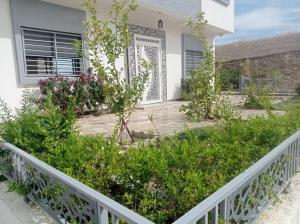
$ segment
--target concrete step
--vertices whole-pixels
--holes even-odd
[[[14,192],[8,192],[8,181],[4,181],[0,183],[0,223],[3,224],[55,224],[56,222],[51,219],[41,208],[31,203],[26,204],[23,197]]]

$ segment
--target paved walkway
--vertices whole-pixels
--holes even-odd
[[[218,123],[215,121],[191,122],[187,121],[185,114],[183,112],[179,112],[181,106],[187,102],[177,101],[171,101],[167,102],[153,105],[147,105],[135,111],[129,124],[130,130],[138,132],[142,131],[144,132],[155,131],[155,130],[148,117],[148,115],[153,115],[155,125],[158,129],[161,135],[167,135],[182,131],[187,128],[194,128],[212,126]],[[82,118],[77,121],[77,125],[82,135],[91,135],[102,134],[108,137],[112,133],[116,120],[113,114],[105,114],[107,115],[95,116],[89,116]],[[262,115],[266,115],[266,112],[261,110],[243,110],[241,114],[242,118],[246,120],[249,116]],[[233,101],[232,101],[234,105],[240,105],[243,101],[242,96],[235,96]]]
[[[288,194],[284,194],[284,193],[279,196],[279,202],[273,205],[263,213],[261,217],[258,221],[257,224],[300,224],[300,173],[299,173],[293,178],[291,186],[291,190]]]
[[[202,127],[208,126],[217,124],[213,121],[204,121],[200,123],[189,122],[187,121],[184,113],[178,112],[183,102],[168,102],[152,105],[147,105],[136,110],[132,116],[132,118],[128,126],[129,126],[130,130],[138,132],[142,131],[146,132],[155,130],[149,119],[147,115],[153,115],[154,123],[159,130],[160,134],[172,134],[176,131],[180,131],[187,127],[191,128]],[[100,116],[90,116],[79,119],[77,124],[81,133],[81,134],[88,135],[103,134],[107,136],[111,135],[115,124],[116,119],[113,114],[107,114]]]
[[[13,192],[8,192],[8,182],[4,181],[5,182],[0,182],[0,223],[3,224],[55,224],[55,222],[39,207],[32,204],[26,204],[22,196],[20,196]]]

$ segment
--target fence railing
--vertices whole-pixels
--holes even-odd
[[[39,205],[51,216],[59,223],[77,223],[116,224],[120,223],[139,224],[149,224],[153,223],[116,202],[76,180],[50,166],[12,145],[7,143],[0,143],[0,173],[12,181],[23,184],[29,187],[28,197]],[[276,194],[281,193],[289,184],[293,175],[300,170],[300,130],[283,142],[264,157],[230,182],[188,212],[172,224],[223,224],[254,223],[265,208],[276,198]]]
[[[10,144],[0,142],[0,173],[12,181],[29,187],[28,198],[36,203],[41,207],[55,220],[59,223],[82,224],[116,224],[120,223],[137,224],[153,224],[152,222],[130,210],[111,199],[76,180],[41,161],[25,152]]]
[[[268,154],[244,172],[188,212],[174,223],[175,224],[233,224],[245,223],[250,224],[255,222],[259,216],[276,197],[276,195],[282,192],[289,184],[293,175],[299,171],[300,165],[299,161],[300,153],[300,131],[291,136]]]

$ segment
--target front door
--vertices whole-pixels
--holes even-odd
[[[136,71],[136,75],[141,74],[143,68],[141,64],[143,59],[147,61],[152,63],[153,65],[149,79],[145,86],[145,90],[143,95],[142,104],[149,104],[153,103],[162,102],[162,96],[161,73],[162,70],[161,67],[162,66],[161,59],[161,40],[158,38],[140,35],[134,35],[135,51]]]

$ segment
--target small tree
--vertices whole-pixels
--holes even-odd
[[[200,62],[199,66],[193,73],[191,77],[190,93],[187,100],[191,101],[186,105],[182,105],[181,111],[185,112],[189,120],[200,121],[203,119],[213,119],[213,105],[216,96],[215,91],[214,81],[215,75],[215,67],[214,52],[213,47],[208,41],[206,35],[206,26],[207,22],[204,18],[204,14],[200,12],[194,20],[190,19],[188,24],[191,29],[193,35],[203,47],[203,58]]]
[[[126,129],[133,142],[132,135],[127,126],[134,109],[141,99],[145,88],[145,84],[148,80],[151,68],[150,64],[145,61],[141,62],[143,67],[141,74],[137,74],[131,81],[130,84],[122,75],[122,70],[117,68],[117,60],[124,55],[125,49],[130,45],[130,37],[128,19],[130,13],[136,10],[137,6],[133,0],[113,0],[113,10],[110,14],[110,21],[104,20],[99,20],[97,16],[96,0],[84,0],[84,5],[89,14],[89,18],[85,21],[86,29],[86,43],[90,51],[90,58],[92,66],[103,82],[103,87],[106,98],[106,104],[110,111],[116,114],[117,118],[117,122],[113,134],[113,138],[120,141],[122,137],[122,134]]]
[[[278,78],[280,71],[277,69],[266,65],[264,69],[258,68],[257,64],[250,61],[250,59],[246,59],[244,63],[241,64],[241,70],[244,77],[247,77],[248,82],[244,89],[243,88],[243,93],[246,99],[244,105],[245,108],[252,109],[263,109],[272,110],[272,103],[271,90],[276,90],[275,86],[278,86],[274,83]],[[272,78],[272,85],[270,88],[269,81]],[[265,79],[265,82],[262,81]]]

